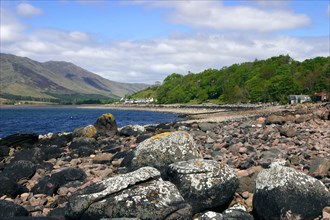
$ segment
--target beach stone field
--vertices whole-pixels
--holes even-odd
[[[330,104],[310,105],[291,106],[284,110],[228,120],[221,122],[191,120],[153,125],[129,125],[118,129],[115,117],[110,112],[95,119],[95,123],[68,133],[52,133],[41,135],[29,133],[14,134],[0,139],[0,219],[123,219],[206,220],[249,220],[330,219]]]

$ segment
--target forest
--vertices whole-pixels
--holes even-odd
[[[181,103],[203,103],[207,102],[218,103],[268,103],[272,102],[287,103],[288,96],[294,94],[304,94],[313,97],[316,92],[326,91],[330,92],[330,57],[318,57],[301,62],[293,60],[289,55],[281,55],[264,60],[258,60],[233,65],[219,69],[207,69],[200,73],[191,73],[184,75],[178,73],[174,73],[166,77],[161,85],[153,86],[131,96],[128,98],[148,98],[146,97],[140,97],[148,94],[154,96],[160,104]]]

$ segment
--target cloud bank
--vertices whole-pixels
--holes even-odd
[[[66,31],[55,29],[32,29],[18,19],[13,12],[1,8],[1,52],[10,53],[31,58],[39,61],[58,60],[68,61],[111,80],[123,82],[134,82],[153,83],[164,78],[173,72],[185,74],[189,71],[195,73],[210,68],[220,68],[236,63],[251,61],[255,59],[264,59],[282,54],[288,54],[296,60],[302,60],[318,56],[329,56],[329,36],[317,37],[297,37],[269,33],[276,30],[291,28],[309,24],[310,20],[306,15],[294,14],[281,8],[267,13],[266,9],[254,8],[245,6],[237,7],[228,7],[214,1],[208,2],[197,1],[188,6],[179,1],[164,2],[158,1],[154,3],[150,3],[145,7],[164,7],[171,10],[167,17],[171,22],[184,23],[195,27],[225,30],[231,28],[240,30],[227,32],[221,31],[217,32],[197,31],[188,35],[178,35],[170,37],[137,41],[123,40],[100,42],[92,35],[78,30]],[[264,21],[260,17],[271,16]],[[142,2],[143,6],[148,3]],[[264,4],[261,8],[267,7]]]

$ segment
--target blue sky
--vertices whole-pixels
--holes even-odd
[[[40,61],[61,60],[72,62],[86,69],[112,80],[124,82],[134,82],[153,83],[164,78],[174,72],[185,74],[189,71],[198,72],[208,68],[219,68],[233,64],[258,59],[263,59],[282,54],[287,54],[300,61],[318,56],[330,56],[329,47],[330,11],[329,0],[282,0],[276,1],[256,0],[240,1],[236,0],[190,1],[70,1],[66,0],[50,1],[17,1],[1,0],[1,52],[24,56]]]

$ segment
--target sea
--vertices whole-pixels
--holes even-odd
[[[120,110],[116,109],[94,108],[59,107],[8,107],[4,108],[0,108],[0,138],[2,138],[12,134],[24,132],[31,132],[41,134],[64,132],[70,132],[77,128],[86,126],[95,123],[98,117],[106,113],[111,113],[115,116],[118,127],[122,127],[131,124],[145,125],[148,124],[157,124],[182,120],[178,114],[133,110]]]

